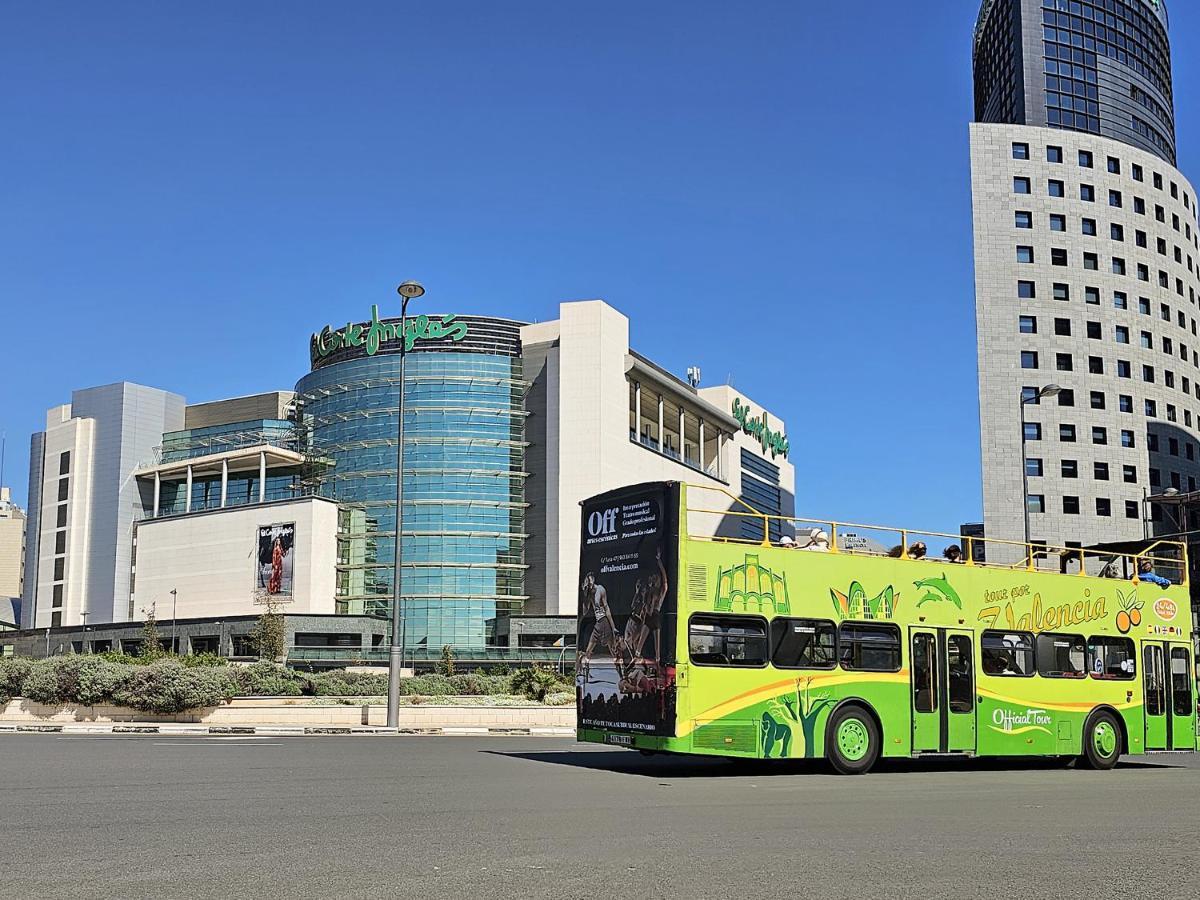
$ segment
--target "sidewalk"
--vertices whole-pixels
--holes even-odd
[[[338,735],[395,736],[441,736],[486,737],[510,736],[575,737],[575,729],[565,727],[523,727],[501,728],[473,727],[390,728],[374,726],[347,726],[215,725],[164,723],[121,722],[117,723],[0,723],[0,733],[53,733],[86,735],[107,734],[148,734],[174,736],[247,735],[284,737]]]

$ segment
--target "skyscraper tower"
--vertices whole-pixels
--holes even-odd
[[[1159,0],[983,0],[974,36],[975,119],[970,128],[985,534],[1021,539],[1028,517],[1030,538],[1059,546],[1142,537],[1146,495],[1196,490],[1200,474],[1200,336],[1197,331],[1200,278],[1196,190],[1174,166],[1176,155],[1167,10]],[[1162,523],[1158,531],[1180,531],[1176,523]]]

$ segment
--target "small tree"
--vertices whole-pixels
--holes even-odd
[[[151,661],[163,656],[164,652],[157,627],[155,609],[152,605],[146,616],[141,633],[141,642],[138,655],[144,660]]]
[[[255,647],[261,659],[277,662],[286,656],[284,616],[278,611],[278,602],[268,595],[265,600],[265,607],[256,624],[247,635],[251,645]]]
[[[456,659],[453,647],[448,644],[443,646],[440,661],[437,668],[438,673],[447,676],[452,676],[456,674]]]

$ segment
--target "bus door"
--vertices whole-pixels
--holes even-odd
[[[1170,748],[1177,750],[1194,750],[1196,745],[1195,738],[1195,700],[1193,694],[1193,679],[1190,648],[1187,644],[1168,643],[1165,650],[1167,665],[1167,676],[1169,692],[1169,720]]]
[[[910,660],[913,752],[970,752],[975,750],[975,710],[973,650],[973,636],[971,632],[943,628],[913,627],[910,631]]]
[[[1194,699],[1192,689],[1190,648],[1185,644],[1162,642],[1148,642],[1143,645],[1144,708],[1146,725],[1145,746],[1147,750],[1195,750]]]

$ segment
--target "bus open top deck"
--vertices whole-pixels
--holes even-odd
[[[1186,547],[1175,542],[1150,542],[1129,554],[762,515],[723,491],[660,481],[606,492],[582,503],[577,686],[579,739],[644,750],[752,758],[827,758],[840,772],[865,772],[882,755],[1051,756],[1108,769],[1122,753],[1196,750],[1196,701]],[[964,544],[962,561],[914,557],[909,548],[927,537]],[[821,538],[803,547],[811,530]],[[880,550],[895,543],[894,557]]]

